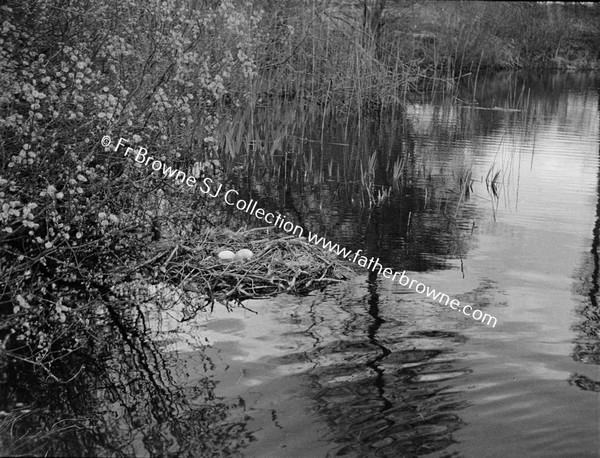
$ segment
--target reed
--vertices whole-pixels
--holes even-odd
[[[455,217],[457,216],[464,199],[468,201],[473,191],[472,185],[474,180],[472,178],[472,165],[468,168],[461,168],[455,176],[455,179],[459,187],[457,204],[455,213]]]
[[[492,197],[492,198],[497,200],[499,199],[499,195],[498,191],[500,174],[503,171],[499,170],[495,171],[495,164],[492,164],[485,178],[486,188],[488,192]]]

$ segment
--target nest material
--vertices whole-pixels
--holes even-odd
[[[196,309],[211,305],[217,300],[227,305],[232,301],[239,304],[248,299],[272,297],[283,292],[292,294],[305,295],[328,284],[346,279],[350,269],[341,265],[334,255],[310,243],[305,239],[294,236],[270,236],[265,238],[264,231],[270,228],[261,228],[240,232],[234,232],[227,230],[211,230],[206,232],[202,240],[164,243],[154,247],[155,255],[144,264],[158,268],[158,281],[177,287],[182,293],[179,299],[189,303],[191,297],[204,299],[202,307],[196,305]],[[248,248],[255,254],[251,259],[244,261],[226,261],[218,259],[217,252],[224,250],[236,251],[242,248]]]

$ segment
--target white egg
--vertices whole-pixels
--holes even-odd
[[[245,260],[250,259],[253,255],[252,251],[248,249],[240,249],[235,255],[235,259],[239,261],[240,260]]]
[[[235,259],[236,256],[232,251],[228,250],[224,250],[220,252],[217,255],[219,259],[224,260],[231,260]]]

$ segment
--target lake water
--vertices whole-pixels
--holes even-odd
[[[399,128],[365,144],[332,128],[321,152],[325,162],[369,145],[387,158],[402,153],[408,158],[402,184],[380,205],[369,209],[353,204],[349,194],[337,191],[335,181],[292,187],[284,204],[295,211],[304,227],[327,235],[333,242],[378,258],[384,266],[407,273],[410,277],[498,318],[494,329],[373,273],[360,272],[353,281],[304,298],[282,296],[273,301],[250,301],[246,305],[259,314],[240,309],[230,313],[218,311],[200,325],[202,333],[213,345],[208,353],[215,365],[216,394],[243,402],[229,415],[245,425],[252,440],[239,451],[243,456],[269,457],[292,456],[302,457],[335,456],[596,457],[600,450],[600,402],[598,285],[600,226],[599,122],[600,104],[598,80],[589,75],[576,73],[547,75],[500,75],[481,79],[473,92],[438,100],[413,100]],[[467,193],[459,178],[470,170],[472,182]],[[375,138],[380,134],[375,126],[369,127]]]
[[[14,397],[38,406],[35,411],[18,404],[17,421],[3,435],[22,437],[24,454],[33,445],[38,454],[81,456],[411,457],[597,457],[600,450],[600,310],[598,305],[600,264],[600,89],[598,76],[582,73],[526,74],[506,73],[468,80],[451,95],[408,99],[404,110],[374,110],[361,114],[335,112],[327,107],[258,107],[253,116],[243,115],[262,136],[272,126],[271,144],[256,142],[241,160],[254,160],[250,173],[234,185],[242,198],[253,197],[266,211],[282,211],[289,220],[379,262],[498,319],[494,328],[348,262],[357,272],[353,278],[302,298],[282,295],[272,300],[249,301],[231,312],[220,306],[192,321],[178,322],[177,312],[137,308],[118,316],[118,309],[98,310],[96,332],[110,346],[91,349],[73,383],[49,383],[17,374],[3,374]],[[226,209],[239,218],[241,211]]]

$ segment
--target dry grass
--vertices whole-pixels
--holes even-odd
[[[348,268],[342,266],[334,255],[310,243],[305,239],[287,235],[278,236],[269,233],[273,228],[258,228],[239,232],[220,229],[210,229],[194,240],[164,242],[154,248],[156,254],[143,265],[137,266],[137,270],[152,265],[155,272],[156,283],[152,285],[139,280],[127,281],[131,272],[121,274],[124,281],[114,288],[115,300],[121,297],[133,298],[145,302],[155,302],[163,308],[176,303],[183,303],[186,307],[188,320],[199,311],[212,306],[217,301],[229,307],[230,302],[241,305],[243,300],[272,297],[283,292],[302,295],[347,278]],[[218,259],[217,252],[224,250],[236,251],[243,248],[251,249],[255,256],[245,261],[226,261]]]

